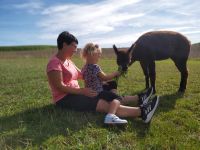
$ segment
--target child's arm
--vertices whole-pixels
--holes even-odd
[[[98,77],[103,81],[107,81],[112,79],[120,75],[120,72],[118,71],[108,74],[106,74],[102,71],[98,73]]]

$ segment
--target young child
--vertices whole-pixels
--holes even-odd
[[[107,91],[103,91],[103,85],[102,81],[104,80],[105,81],[113,79],[116,76],[120,75],[119,72],[115,72],[109,75],[105,75],[101,69],[97,64],[99,58],[101,54],[101,50],[99,46],[91,43],[88,43],[85,47],[82,52],[82,56],[86,61],[86,63],[82,69],[82,72],[83,78],[85,82],[85,87],[91,88],[99,93],[97,97],[100,99],[103,99],[109,102],[110,102],[109,112],[108,113],[105,117],[104,123],[107,124],[126,124],[127,122],[127,120],[123,119],[121,119],[115,115],[118,107],[119,107],[120,103],[121,97],[114,93]]]
[[[109,74],[105,74],[97,63],[102,53],[101,49],[98,44],[89,43],[82,49],[81,53],[86,62],[81,71],[84,79],[85,87],[90,88],[98,92],[98,98],[103,99],[110,103],[110,108],[108,113],[105,118],[104,123],[107,124],[116,124],[127,123],[127,121],[122,119],[121,119],[115,115],[116,111],[120,104],[120,102],[125,101],[129,102],[132,101],[138,101],[139,104],[142,105],[148,102],[148,100],[152,94],[153,93],[153,89],[152,88],[148,89],[145,93],[142,93],[136,96],[130,96],[122,97],[116,94],[116,84],[113,82],[108,82],[108,84],[103,84],[103,81],[107,81],[111,80],[115,77],[119,76],[120,72],[117,71]]]

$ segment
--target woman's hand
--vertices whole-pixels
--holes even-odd
[[[97,92],[93,90],[90,88],[81,88],[80,90],[80,94],[90,97],[94,97],[97,96]]]

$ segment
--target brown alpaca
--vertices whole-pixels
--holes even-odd
[[[150,79],[150,83],[154,90],[154,94],[156,92],[155,85],[156,76],[155,67],[155,60],[162,60],[166,59],[171,58],[174,62],[181,74],[181,79],[180,83],[179,92],[184,92],[186,88],[188,75],[187,66],[187,61],[190,50],[191,45],[189,40],[184,36],[181,34],[177,32],[169,31],[152,31],[154,32],[149,32],[144,34],[140,37],[138,39],[127,51],[119,51],[115,45],[113,45],[113,48],[117,56],[117,62],[118,66],[121,66],[123,71],[126,71],[131,64],[135,61],[139,61],[144,73],[146,82],[146,88],[149,88],[149,77]]]

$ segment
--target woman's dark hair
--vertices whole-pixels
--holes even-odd
[[[66,31],[62,31],[64,32],[60,33],[57,39],[57,46],[59,50],[63,48],[63,44],[64,42],[68,45],[72,43],[72,42],[76,42],[78,45],[78,41],[76,37],[70,33]]]

